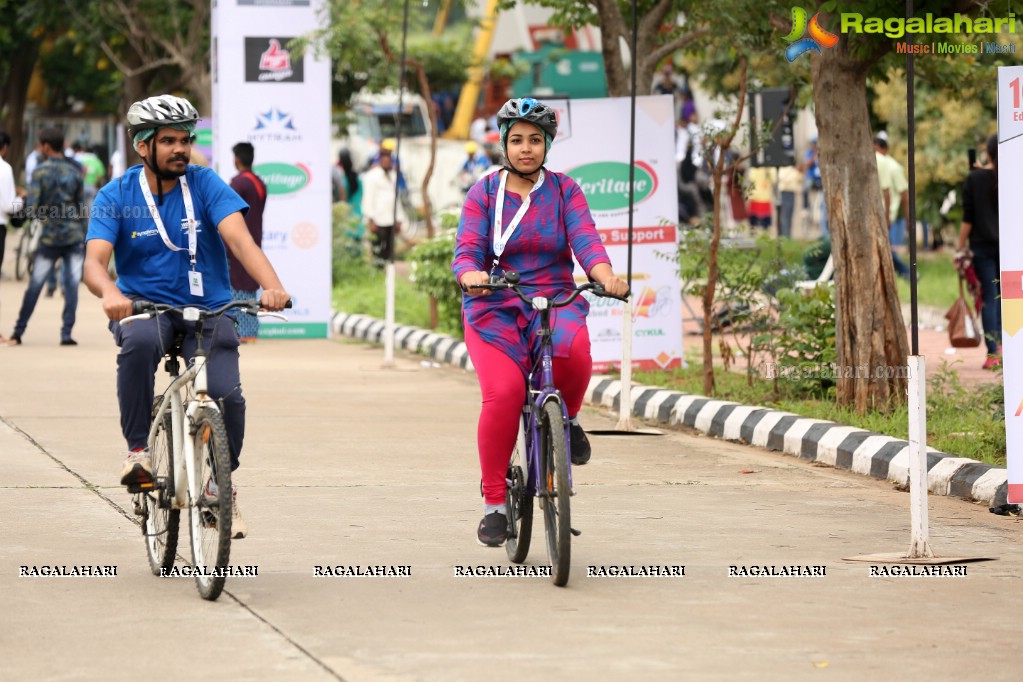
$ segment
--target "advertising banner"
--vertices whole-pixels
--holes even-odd
[[[1008,503],[1023,503],[1023,383],[1009,380],[1023,370],[1023,257],[1023,234],[1017,229],[1012,216],[1023,215],[1023,197],[1014,186],[1014,180],[1023,176],[1023,66],[998,67],[998,94],[997,98],[998,126],[999,227],[1002,322],[1002,341],[1008,486]]]
[[[260,337],[310,338],[328,336],[331,307],[331,179],[330,63],[307,51],[303,56],[288,48],[290,41],[318,27],[316,17],[323,0],[219,0],[212,6],[213,114],[212,145],[215,170],[228,182],[235,174],[232,147],[239,142],[250,142],[254,148],[254,172],[266,182],[268,196],[264,214],[263,249],[294,299],[294,308],[286,312],[289,323],[261,322]]]
[[[636,104],[636,125],[632,268],[633,366],[644,370],[682,366],[682,327],[681,294],[676,259],[678,242],[677,221],[678,211],[673,104],[671,95],[637,97]],[[629,98],[601,98],[597,99],[545,101],[558,113],[559,129],[546,165],[552,170],[570,175],[582,188],[616,274],[624,278],[628,270],[629,174],[631,104]],[[591,308],[588,323],[595,372],[620,365],[622,357],[622,316],[625,305],[612,299],[589,297]],[[577,268],[577,280],[586,281],[581,268]]]

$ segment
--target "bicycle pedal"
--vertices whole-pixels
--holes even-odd
[[[155,482],[146,482],[144,483],[132,483],[127,485],[127,490],[129,494],[140,494],[151,491],[155,488]]]
[[[582,533],[581,531],[570,527],[570,531],[572,535],[577,537],[581,535]]]

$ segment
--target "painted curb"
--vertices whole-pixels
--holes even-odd
[[[909,445],[908,441],[833,422],[806,418],[794,414],[756,406],[751,406],[653,387],[634,385],[631,392],[633,416],[673,427],[684,426],[724,440],[747,443],[812,461],[905,485],[909,483]],[[933,494],[961,497],[993,507],[1007,503],[1007,469],[927,448],[928,490]],[[449,336],[402,325],[395,325],[395,347],[428,356],[438,361],[473,371],[465,344]],[[384,321],[364,315],[337,313],[332,320],[333,333],[380,344]],[[620,406],[621,382],[599,374],[590,379],[586,400],[616,411]]]

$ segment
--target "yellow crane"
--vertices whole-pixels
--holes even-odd
[[[469,77],[463,87],[455,111],[451,126],[443,135],[446,139],[468,139],[470,125],[476,110],[484,75],[484,61],[489,51],[493,39],[496,23],[498,0],[487,0],[479,31],[473,52],[472,65],[468,72]],[[434,27],[434,36],[443,28],[442,19],[446,22],[447,12],[450,6],[450,0],[446,1],[442,7]]]

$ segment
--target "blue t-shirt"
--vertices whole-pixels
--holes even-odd
[[[235,211],[247,212],[249,206],[212,170],[201,166],[189,165],[185,176],[191,193],[197,224],[196,270],[202,275],[203,297],[191,295],[188,277],[190,269],[187,232],[181,225],[186,216],[180,183],[164,195],[158,209],[171,242],[186,250],[172,251],[164,243],[149,212],[139,182],[142,165],[127,169],[124,175],[103,186],[94,200],[86,240],[99,239],[113,243],[118,287],[126,296],[138,296],[155,302],[178,306],[193,306],[213,309],[224,305],[232,300],[226,248],[217,228],[221,221]],[[154,201],[160,202],[155,193]]]

